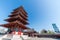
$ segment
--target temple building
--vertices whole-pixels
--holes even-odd
[[[29,29],[29,28],[25,26],[30,23],[28,23],[28,18],[27,20],[28,16],[27,13],[22,6],[19,7],[13,10],[13,12],[11,12],[11,13],[8,17],[10,18],[4,20],[8,22],[8,23],[0,25],[1,26],[6,27],[12,30],[13,31],[18,31],[23,32],[23,30],[28,29]]]
[[[30,24],[28,22],[28,15],[26,11],[24,10],[23,6],[21,6],[13,10],[13,12],[11,12],[11,13],[8,17],[8,18],[4,20],[8,22],[5,24],[0,25],[1,26],[5,27],[9,29],[7,32],[9,33],[7,34],[12,34],[10,33],[14,34],[23,35],[33,36],[39,33],[36,32],[36,31],[26,26],[26,25]]]

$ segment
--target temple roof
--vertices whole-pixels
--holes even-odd
[[[11,27],[15,28],[14,27],[25,29],[28,29],[28,27],[27,27],[18,21],[13,21],[15,22],[12,22],[5,24],[0,25],[1,26],[2,26],[9,28],[13,28]]]
[[[28,21],[27,17],[28,17],[27,13],[22,6],[19,7],[18,8],[13,10],[14,11],[10,13],[12,14],[8,16],[10,17],[4,20],[8,22],[8,23],[0,25],[1,26],[6,27],[11,29],[13,28],[17,28],[26,29],[30,29],[27,27],[26,26],[28,23],[29,25]],[[13,31],[14,30],[12,30],[12,31]]]
[[[10,14],[9,17],[20,16],[24,19],[27,20],[27,17],[25,16],[21,13],[17,13],[15,14]]]
[[[24,10],[23,6],[21,6],[15,9],[14,10],[12,13],[12,14],[16,14],[14,13],[20,11],[21,12],[26,16],[27,16],[27,12]]]
[[[18,14],[18,16],[7,18],[9,19],[5,19],[5,21],[12,22],[18,20],[24,23],[29,24],[29,23],[20,16]]]
[[[28,17],[28,15],[23,13],[22,11],[18,10],[17,12],[14,11],[10,13],[13,14],[17,14],[18,12],[21,13],[26,17]]]

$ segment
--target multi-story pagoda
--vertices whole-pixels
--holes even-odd
[[[12,14],[8,16],[10,18],[4,20],[8,22],[9,23],[0,25],[1,26],[6,27],[12,30],[13,31],[21,31],[21,33],[24,29],[28,29],[29,28],[25,26],[28,24],[27,19],[28,21],[27,17],[28,17],[26,12],[22,6],[18,7],[19,8],[12,10],[14,11],[10,13]]]

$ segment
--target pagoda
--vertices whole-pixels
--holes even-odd
[[[28,29],[30,28],[26,27],[27,24],[29,24],[28,21],[27,17],[28,19],[28,14],[27,13],[24,9],[23,6],[21,6],[13,10],[13,12],[11,12],[11,13],[8,17],[10,18],[4,20],[8,22],[8,23],[0,25],[1,26],[6,27],[12,30],[13,31],[19,31],[23,32],[23,30]]]

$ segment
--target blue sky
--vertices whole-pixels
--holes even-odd
[[[28,18],[30,25],[29,23],[28,27],[33,28],[38,31],[39,31],[43,29],[49,30],[53,30],[52,23],[56,23],[59,29],[60,29],[60,0],[7,0],[3,1],[5,0],[0,0],[0,24],[2,24],[7,23],[3,20],[9,17],[7,16],[11,13],[10,12],[14,11],[12,10],[22,5],[24,6],[24,8],[28,14],[29,17]]]

